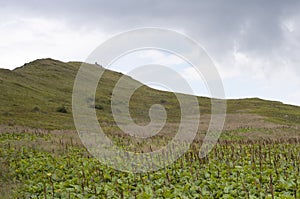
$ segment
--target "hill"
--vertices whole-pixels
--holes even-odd
[[[47,58],[33,61],[11,71],[10,70],[0,69],[0,88],[1,92],[0,101],[0,124],[14,126],[25,126],[34,128],[53,129],[74,129],[71,106],[73,83],[81,62],[63,62]],[[284,104],[280,102],[263,100],[256,98],[248,98],[250,99],[227,100],[227,118],[225,126],[225,131],[238,131],[252,133],[259,133],[268,129],[275,129],[276,134],[280,135],[282,131],[289,132],[294,135],[298,135],[297,130],[300,123],[300,107]],[[148,110],[152,104],[162,104],[166,108],[168,115],[168,123],[173,124],[177,124],[180,120],[180,113],[179,104],[174,94],[172,93],[156,90],[143,85],[133,95],[130,102],[130,112],[137,123],[145,123],[149,122]],[[114,121],[111,114],[110,103],[110,99],[113,87],[118,80],[123,74],[113,71],[105,70],[104,74],[99,83],[95,101],[95,105],[99,122],[107,126],[114,126]],[[198,97],[202,118],[202,126],[199,131],[205,131],[210,117],[210,98]],[[129,83],[142,84],[129,77],[125,77]]]

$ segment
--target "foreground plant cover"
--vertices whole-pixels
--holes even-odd
[[[187,153],[170,166],[155,172],[140,174],[127,173],[114,170],[100,163],[88,153],[82,146],[66,136],[59,136],[46,133],[0,133],[1,190],[3,197],[22,198],[273,198],[300,198],[300,179],[299,175],[300,161],[300,140],[296,138],[287,140],[237,141],[223,141],[217,144],[206,158],[199,159],[198,154],[201,143],[195,142]],[[123,144],[116,139],[119,145]]]

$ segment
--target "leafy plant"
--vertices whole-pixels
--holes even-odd
[[[188,152],[170,166],[155,172],[142,174],[124,173],[105,166],[90,156],[88,152],[83,148],[66,139],[66,135],[60,139],[48,133],[34,133],[0,133],[0,169],[1,182],[6,184],[13,183],[22,184],[12,192],[15,198],[142,198],[273,198],[299,198],[300,194],[299,177],[300,150],[299,139],[247,141],[243,140],[233,142],[223,141],[218,143],[207,157],[202,159],[198,157],[200,142],[194,143]],[[48,144],[52,146],[52,151],[40,150],[38,143],[44,141],[43,147]],[[114,136],[114,141],[121,147],[125,147],[119,136]],[[141,142],[136,150],[144,150]],[[152,144],[160,142],[157,138]],[[58,148],[64,150],[57,153]],[[26,145],[22,144],[26,141]]]

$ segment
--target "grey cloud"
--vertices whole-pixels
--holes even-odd
[[[282,21],[298,14],[300,7],[300,1],[294,0],[285,0],[287,1],[275,0],[264,1],[256,0],[235,0],[227,1],[223,0],[209,1],[178,1],[166,0],[160,1],[140,0],[122,1],[100,0],[75,1],[67,0],[39,1],[35,0],[21,1],[13,1],[2,2],[2,6],[16,10],[16,14],[27,16],[51,18],[53,19],[66,21],[73,29],[85,27],[89,29],[97,29],[109,33],[113,33],[143,26],[155,26],[183,30],[189,35],[201,42],[208,51],[218,60],[224,59],[224,57],[231,53],[236,46],[241,52],[257,56],[263,56],[271,59],[272,56],[279,55],[291,60],[294,59],[291,54],[283,54],[282,49],[291,45],[287,42],[282,29]]]

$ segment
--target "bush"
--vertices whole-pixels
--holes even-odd
[[[68,113],[67,108],[64,106],[59,107],[57,108],[57,112],[64,113]]]
[[[32,110],[32,112],[40,112],[41,111],[39,107],[35,106]]]
[[[160,103],[165,104],[167,101],[163,99],[162,100],[161,98]]]
[[[3,116],[7,116],[8,117],[13,115],[11,113],[6,111],[7,112],[2,113]]]
[[[95,109],[102,110],[104,109],[102,105],[95,105]]]

